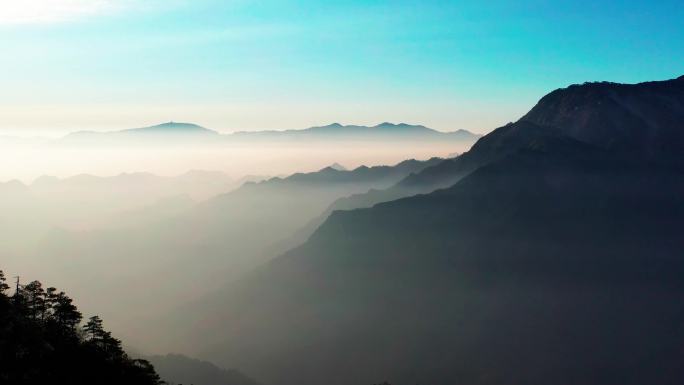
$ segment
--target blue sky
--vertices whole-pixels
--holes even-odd
[[[680,1],[408,1],[92,0],[0,0],[0,81],[0,132],[44,131],[61,132],[84,128],[103,129],[134,127],[165,121],[192,121],[218,130],[297,128],[334,122],[368,124],[384,121],[419,123],[445,130],[464,128],[482,133],[521,116],[546,92],[569,84],[593,80],[628,82],[671,78],[684,74],[684,7]]]

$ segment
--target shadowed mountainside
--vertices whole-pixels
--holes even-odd
[[[320,224],[333,210],[369,207],[375,204],[451,186],[464,176],[478,167],[507,155],[529,144],[540,133],[547,135],[564,135],[606,149],[645,161],[657,161],[682,166],[681,150],[684,146],[684,132],[681,127],[684,120],[684,76],[673,80],[657,81],[635,84],[622,84],[602,82],[576,85],[554,91],[542,98],[537,105],[517,122],[501,127],[477,141],[470,151],[453,159],[446,159],[440,163],[407,177],[389,189],[373,191],[341,199],[330,207],[328,211],[316,224]]]
[[[684,148],[676,152],[651,153],[649,140],[630,152],[599,135],[594,143],[556,127],[541,127],[524,119],[483,137],[460,161],[489,159],[450,188],[357,210],[334,212],[308,241],[210,297],[184,307],[185,320],[176,325],[193,332],[183,338],[186,346],[198,348],[218,362],[229,362],[265,379],[287,385],[370,383],[381,378],[400,385],[417,383],[444,384],[675,384],[684,373],[680,363],[684,356],[684,307],[681,303],[684,241],[684,173],[679,165]],[[673,102],[658,103],[656,122],[664,115],[677,116],[683,94]],[[680,87],[681,80],[662,82],[656,88],[665,94]],[[651,85],[634,88],[651,96]],[[648,111],[641,118],[651,122]],[[597,111],[596,116],[614,116]]]

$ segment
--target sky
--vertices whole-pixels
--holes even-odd
[[[302,128],[336,122],[351,124],[376,124],[384,121],[422,124],[444,131],[463,129],[483,133],[522,116],[539,98],[553,89],[592,80],[631,82],[673,78],[684,74],[684,7],[679,0],[645,1],[552,1],[530,0],[508,1],[423,1],[147,0],[0,0],[0,134],[60,134],[81,129],[105,130],[138,127],[169,121],[188,121],[222,131]]]

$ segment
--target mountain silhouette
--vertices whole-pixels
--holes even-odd
[[[218,362],[229,362],[266,380],[287,385],[371,383],[380,377],[398,385],[421,384],[675,384],[684,373],[681,362],[684,357],[684,315],[682,275],[684,271],[684,173],[680,165],[684,148],[673,125],[684,99],[678,80],[628,86],[590,83],[551,93],[521,120],[498,129],[479,140],[472,150],[456,159],[426,168],[400,183],[428,174],[443,179],[462,172],[463,176],[450,187],[365,208],[332,213],[304,244],[277,258],[241,280],[229,283],[222,291],[185,309],[193,315],[186,325],[203,325],[184,339],[192,346],[212,346],[203,352]],[[623,114],[612,112],[616,104],[603,101],[604,95],[621,95],[627,88],[631,111],[637,111],[644,125],[622,125]],[[593,110],[572,119],[554,101],[565,93],[580,95]],[[639,140],[652,130],[674,141]],[[598,134],[583,134],[584,130],[599,130]],[[249,349],[258,340],[259,351]]]
[[[684,120],[684,81],[681,77],[673,80],[648,82],[636,84],[620,84],[604,82],[576,85],[552,92],[540,100],[532,110],[522,117],[521,121],[530,122],[573,138],[640,159],[682,163],[681,150],[684,146],[684,132],[681,125]]]
[[[297,130],[243,131],[230,135],[233,139],[286,141],[291,140],[351,140],[355,141],[368,140],[402,140],[449,141],[461,142],[474,141],[481,137],[466,130],[459,130],[451,132],[442,132],[420,125],[414,125],[403,123],[394,124],[394,123],[385,122],[374,126],[350,125],[344,125],[337,123]]]
[[[129,129],[118,131],[119,133],[138,134],[162,133],[185,134],[212,134],[216,136],[217,132],[192,123],[185,123],[169,122],[153,126],[139,128]]]
[[[352,125],[343,125],[339,123],[334,123],[323,126],[316,126],[301,130],[265,131],[254,131],[250,132],[246,131],[238,132],[236,134],[246,135],[253,134],[318,134],[348,134],[352,133],[371,134],[378,133],[401,134],[457,134],[466,135],[470,133],[465,130],[460,130],[452,132],[442,132],[420,125],[415,125],[403,123],[396,124],[388,122],[384,122],[374,126]],[[470,135],[476,136],[474,133]]]
[[[328,210],[370,207],[375,204],[451,186],[466,175],[481,166],[511,153],[545,136],[566,136],[583,142],[645,161],[657,161],[681,167],[684,161],[680,151],[684,146],[684,132],[681,128],[684,120],[684,80],[680,77],[672,80],[647,82],[636,84],[623,84],[603,82],[575,85],[554,91],[542,98],[536,106],[518,121],[496,129],[476,142],[470,151],[455,158],[449,159],[412,175],[388,189],[343,198]]]
[[[329,166],[329,167],[339,171],[347,171],[348,169],[342,165],[336,162]]]
[[[442,132],[420,125],[412,125],[403,123],[395,124],[386,122],[373,126],[343,125],[336,123],[324,126],[312,127],[304,129],[251,131],[240,131],[228,134],[220,134],[216,131],[191,123],[168,122],[162,124],[146,127],[103,132],[89,131],[82,131],[70,133],[56,143],[124,144],[134,140],[138,141],[142,139],[155,140],[157,144],[162,139],[200,140],[207,143],[217,143],[226,144],[258,141],[263,142],[302,141],[300,140],[359,141],[375,140],[394,141],[419,140],[423,141],[472,142],[476,140],[481,136],[462,129],[451,132]]]
[[[114,131],[103,132],[87,131],[80,131],[69,134],[62,139],[65,140],[92,139],[100,139],[106,137],[119,138],[137,136],[158,136],[162,135],[171,136],[195,136],[218,135],[218,132],[203,127],[192,123],[186,123],[168,122],[152,126]]]

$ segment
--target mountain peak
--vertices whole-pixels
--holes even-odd
[[[134,133],[174,133],[193,134],[197,133],[210,134],[216,134],[216,132],[193,123],[175,122],[171,121],[170,122],[162,123],[157,125],[139,128],[129,129],[119,131],[119,132]]]
[[[603,148],[631,154],[645,160],[658,158],[674,160],[681,159],[681,127],[679,123],[684,120],[684,84],[681,77],[677,79],[630,84],[625,84],[606,82],[591,82],[556,90],[543,97],[520,121],[534,124],[545,129],[550,133],[562,135]]]
[[[328,167],[338,171],[347,171],[348,169],[340,164],[336,162]]]
[[[376,128],[384,128],[382,127],[391,128],[424,128],[424,126],[420,125],[413,125],[405,123],[397,123],[397,124],[389,122],[383,122],[373,127]]]

